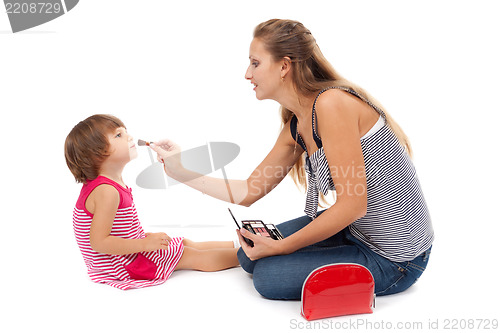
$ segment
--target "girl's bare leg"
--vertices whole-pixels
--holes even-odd
[[[176,270],[180,270],[187,269],[204,271],[208,272],[213,271],[218,271],[237,266],[239,265],[237,254],[238,249],[231,246],[231,248],[215,248],[203,250],[187,246],[184,246],[184,251],[180,260],[175,269]]]
[[[183,242],[184,246],[190,247],[193,248],[200,250],[204,250],[220,248],[234,248],[234,243],[231,241],[217,241],[199,242],[195,242],[188,239],[184,239]]]

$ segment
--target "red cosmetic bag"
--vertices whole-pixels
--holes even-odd
[[[372,275],[366,267],[356,264],[333,264],[320,267],[311,272],[304,282],[302,290],[302,308],[301,312],[302,316],[308,320],[312,320],[330,317],[355,314],[372,313],[372,307],[374,307],[375,296],[374,291],[374,280]]]

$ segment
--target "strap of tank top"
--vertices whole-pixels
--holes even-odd
[[[113,186],[119,193],[120,197],[120,206],[122,205],[123,201],[123,197],[122,192],[125,192],[125,190],[121,185],[110,179],[106,177],[102,176],[98,176],[98,177],[90,182],[86,190],[87,192],[87,196],[98,186],[104,184]]]
[[[321,139],[317,133],[316,118],[315,106],[318,99],[321,94],[330,89],[338,89],[343,90],[357,97],[366,103],[381,115],[385,120],[386,118],[385,113],[370,101],[352,89],[347,87],[341,86],[332,86],[326,88],[319,92],[317,96],[314,101],[312,111],[312,121],[313,137],[319,150],[322,146],[322,142]]]
[[[294,115],[291,120],[290,125],[290,129],[292,138],[305,150],[303,151],[307,151],[305,144],[300,136],[297,132],[297,123],[298,121],[296,116]]]

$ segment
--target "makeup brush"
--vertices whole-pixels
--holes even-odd
[[[154,142],[149,142],[144,140],[138,139],[138,146],[147,146],[149,147],[151,143],[153,143]],[[150,148],[149,150],[148,148],[148,152],[151,162],[151,164],[154,164],[154,160],[153,155]]]
[[[146,141],[139,139],[138,141],[138,145],[141,146],[150,146],[150,143],[153,143],[151,142]]]

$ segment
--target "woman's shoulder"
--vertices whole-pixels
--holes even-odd
[[[318,93],[315,101],[315,105],[316,109],[320,108],[324,109],[325,108],[339,108],[339,106],[343,106],[361,101],[357,97],[345,90],[336,88],[331,88],[322,91]]]
[[[363,106],[363,103],[359,99],[348,92],[341,89],[328,89],[317,96],[314,107],[318,118],[355,118],[359,115],[355,111]]]

